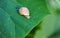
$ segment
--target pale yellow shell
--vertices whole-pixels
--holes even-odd
[[[19,9],[19,13],[22,15],[23,15],[27,18],[29,19],[30,18],[29,14],[30,16],[29,9],[25,7],[23,7]]]

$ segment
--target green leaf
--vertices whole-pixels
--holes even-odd
[[[0,38],[15,38],[15,26],[14,22],[10,19],[10,17],[5,11],[0,8]]]
[[[55,35],[60,34],[59,30],[60,32],[60,15],[49,15],[47,16],[46,16],[42,23],[42,29],[44,33],[45,33],[47,37],[49,37],[55,34]]]
[[[26,0],[26,1],[25,0],[0,0],[0,7],[1,9],[0,10],[3,9],[3,11],[1,13],[4,13],[4,15],[8,14],[8,16],[7,17],[9,17],[11,21],[13,22],[13,24],[12,23],[11,24],[9,23],[8,26],[13,26],[8,28],[8,27],[4,27],[9,29],[9,32],[11,29],[14,29],[15,35],[16,38],[23,38],[28,35],[28,33],[36,26],[39,24],[40,21],[42,20],[43,17],[50,13],[49,12],[47,8],[47,7],[45,2],[45,0]],[[24,17],[24,16],[22,16],[19,14],[18,9],[21,8],[22,6],[24,7],[25,5],[27,8],[29,8],[30,11],[30,16],[32,17],[29,20]],[[4,17],[3,15],[2,17],[0,16],[3,20],[7,20],[7,18]],[[9,21],[8,22],[5,21],[5,22],[4,21],[2,23],[5,23],[5,22],[8,23]],[[3,19],[3,18],[5,18],[5,19]],[[9,28],[11,28],[10,30]],[[9,34],[7,34],[8,36]],[[13,38],[12,36],[11,38]],[[5,14],[6,11],[6,14]],[[15,28],[12,28],[15,27]],[[18,1],[20,1],[18,2]],[[3,11],[5,11],[3,12]],[[2,18],[3,17],[3,18]],[[14,24],[14,25],[13,25]],[[2,27],[3,28],[3,27]],[[9,37],[10,37],[10,36]]]

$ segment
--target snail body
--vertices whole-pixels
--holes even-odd
[[[30,16],[29,9],[25,7],[21,7],[19,10],[19,12],[22,16],[23,14],[28,20],[30,18],[29,14]]]

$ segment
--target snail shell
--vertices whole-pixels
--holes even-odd
[[[29,11],[29,9],[25,7],[21,7],[19,10],[19,12],[22,16],[23,14],[28,20],[30,18],[29,14],[30,16]]]

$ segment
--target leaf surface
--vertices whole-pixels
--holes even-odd
[[[41,22],[40,21],[42,21],[42,18],[48,14],[49,14],[49,11],[48,10],[45,2],[45,0],[0,0],[0,8],[2,8],[0,9],[1,12],[1,9],[3,9],[1,13],[4,13],[4,15],[8,14],[7,18],[4,17],[4,16],[0,16],[1,19],[2,17],[5,18],[5,19],[2,20],[7,20],[8,22],[5,22],[8,23],[9,21],[8,20],[9,17],[11,21],[12,21],[11,24],[8,24],[9,28],[7,26],[5,28],[8,28],[8,29],[11,28],[8,32],[12,29],[15,30],[13,32],[15,32],[15,38],[24,38],[25,36],[27,36],[30,31]],[[24,7],[24,6],[30,9],[29,10],[30,10],[30,16],[32,17],[30,19],[28,19],[23,16],[20,15],[19,12],[18,12],[19,8]],[[4,21],[2,23],[5,23]],[[14,38],[10,36],[9,37]],[[5,12],[7,13],[5,14]],[[11,25],[12,27],[10,27]],[[5,11],[3,12],[3,11]],[[14,23],[12,24],[12,23]],[[15,24],[13,25],[13,24]],[[13,28],[13,27],[15,27]],[[2,27],[3,28],[3,27]],[[9,35],[9,34],[8,34]],[[13,35],[14,35],[14,34]]]

